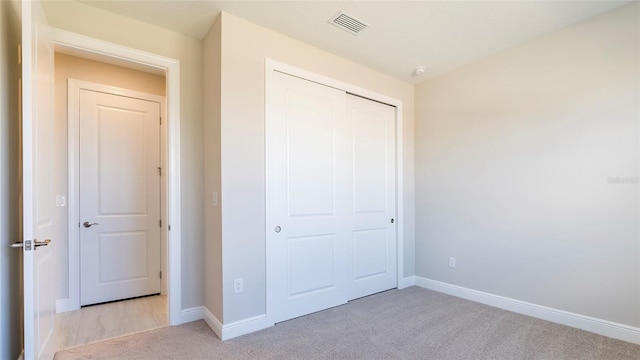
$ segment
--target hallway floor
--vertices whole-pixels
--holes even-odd
[[[96,342],[161,327],[168,325],[167,296],[153,296],[109,303],[81,308],[80,310],[56,314],[57,338],[57,348],[60,350]]]

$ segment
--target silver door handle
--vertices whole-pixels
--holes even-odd
[[[49,239],[47,239],[43,241],[39,241],[35,240],[34,243],[34,245],[36,248],[42,246],[47,246],[52,241]]]
[[[83,225],[85,228],[89,228],[94,225],[98,225],[100,224],[96,222],[92,223],[91,223],[87,221],[86,220],[83,224]]]
[[[26,243],[26,249],[27,251],[31,250],[31,242],[30,240],[26,240],[25,242],[16,242],[10,245],[11,248],[24,248]],[[38,249],[36,248],[42,246],[47,246],[53,240],[47,239],[43,241],[34,240],[34,249]]]

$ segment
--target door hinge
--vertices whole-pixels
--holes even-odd
[[[21,65],[22,63],[22,49],[21,51],[22,45],[20,44],[18,44],[18,65]]]
[[[162,125],[162,117],[161,116],[159,117],[160,121],[160,125]]]
[[[162,225],[162,221],[160,218],[159,222],[159,226],[161,229]]]
[[[160,271],[159,274],[159,278],[162,279],[162,271]]]
[[[158,172],[161,177],[162,175],[162,168],[160,167],[158,167]]]

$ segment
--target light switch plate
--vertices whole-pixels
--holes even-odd
[[[66,207],[66,197],[63,195],[57,195],[56,198],[56,207]]]

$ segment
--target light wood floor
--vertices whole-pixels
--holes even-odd
[[[57,346],[59,350],[105,340],[142,331],[158,328],[168,325],[167,306],[166,296],[154,296],[122,301],[87,307],[74,311],[57,314],[56,318],[57,334]]]

